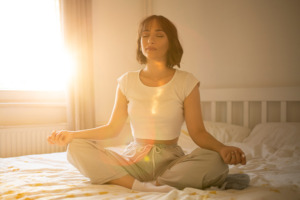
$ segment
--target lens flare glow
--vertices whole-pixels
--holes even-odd
[[[7,1],[1,1],[0,12],[0,22],[1,26],[0,39],[0,89],[9,90],[64,90],[70,75],[70,71],[72,63],[70,59],[66,54],[64,50],[63,45],[60,28],[58,6],[58,1],[52,0],[11,0]]]
[[[157,91],[157,93],[153,96],[152,103],[151,112],[153,115],[156,114],[159,101],[158,99],[161,95],[162,94],[162,90],[160,87]]]

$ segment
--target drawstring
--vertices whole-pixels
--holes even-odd
[[[161,148],[159,146],[152,144],[148,144],[144,146],[138,148],[136,143],[132,143],[134,144],[128,146],[126,150],[127,153],[129,149],[130,154],[125,154],[129,157],[134,157],[136,155],[136,151],[141,152],[146,152],[144,151],[148,150],[147,153],[151,151],[151,148],[153,151],[151,157],[151,159],[153,167],[153,177],[155,177],[156,162],[155,161],[155,154],[157,154],[161,153]],[[135,162],[136,162],[143,158],[145,156],[143,153],[139,155],[132,161]]]
[[[153,150],[151,157],[153,168],[153,177],[155,177],[155,171],[156,167],[155,154],[157,154],[161,152],[161,148],[156,145],[150,144],[145,145],[144,147],[140,147],[138,151],[143,152],[148,148],[150,148],[149,152],[148,150],[149,153],[151,149]],[[140,157],[145,155],[142,154],[140,155],[135,159],[141,158]]]
[[[153,179],[155,176],[156,163],[155,160],[155,154],[157,154],[161,152],[161,148],[155,145],[154,144],[152,148],[155,148],[153,150],[152,157],[153,171]]]
[[[139,147],[138,150],[139,152],[143,152],[149,148],[149,149],[148,153],[154,145],[150,144],[148,144],[142,147]],[[138,155],[134,161],[135,162],[141,159],[144,155],[145,154],[140,154],[139,157]]]

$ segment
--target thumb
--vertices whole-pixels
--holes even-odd
[[[232,154],[228,153],[224,155],[223,158],[223,159],[226,164],[230,163],[231,157],[231,155]]]

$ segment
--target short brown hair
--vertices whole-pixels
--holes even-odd
[[[156,15],[152,15],[146,18],[140,23],[138,31],[137,50],[137,54],[136,56],[137,60],[140,64],[144,64],[148,63],[146,58],[143,54],[141,50],[141,39],[142,33],[145,28],[151,21],[156,20],[160,25],[162,29],[165,33],[167,36],[169,43],[169,48],[167,52],[167,66],[171,68],[172,68],[177,65],[180,68],[180,64],[183,53],[183,49],[179,41],[178,36],[177,30],[175,26],[171,21],[166,18],[162,16]]]

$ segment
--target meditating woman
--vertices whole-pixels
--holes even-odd
[[[110,120],[106,125],[91,129],[76,131],[53,131],[48,140],[50,144],[68,145],[67,155],[68,159],[82,174],[90,179],[93,184],[115,184],[139,191],[150,191],[167,192],[173,189],[182,189],[189,187],[203,189],[213,186],[227,188],[241,189],[246,187],[249,181],[244,177],[228,175],[228,164],[246,164],[246,158],[244,152],[239,148],[222,144],[206,131],[201,114],[199,87],[199,82],[195,76],[188,72],[174,68],[175,66],[180,67],[183,50],[179,41],[176,26],[165,17],[153,15],[148,17],[141,22],[138,32],[137,49],[137,59],[143,66],[140,70],[129,72],[119,77],[115,103]],[[115,137],[119,134],[127,120],[129,117],[134,141],[129,144],[122,154],[104,148],[95,140],[102,140]],[[190,136],[199,147],[186,156],[177,142],[181,131],[181,126],[185,120]]]

